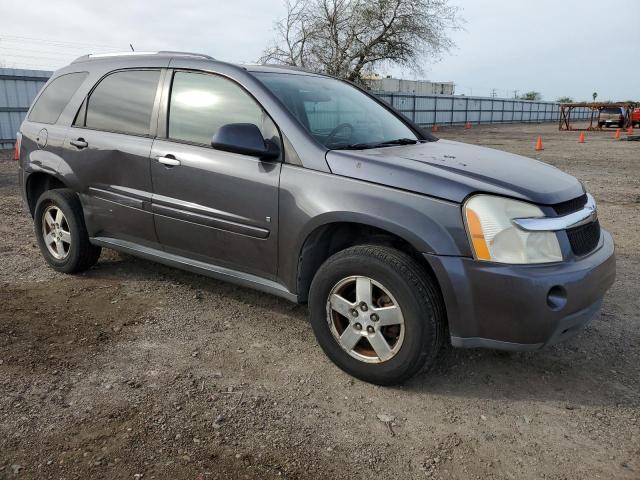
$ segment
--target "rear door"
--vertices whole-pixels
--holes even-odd
[[[150,155],[155,129],[161,89],[159,87],[163,69],[144,69],[121,70],[110,73],[100,80],[85,100],[70,130],[65,143],[65,158],[74,173],[87,188],[81,192],[90,236],[112,238],[150,246],[157,245],[151,206],[152,190],[150,168]]]
[[[253,97],[235,82],[223,76],[202,72],[177,70],[167,74],[166,85],[167,98],[162,101],[167,114],[161,119],[167,138],[157,138],[153,144],[151,165],[152,179],[154,188],[153,209],[158,239],[167,251],[209,263],[269,278],[275,277],[277,257],[278,190],[281,160],[263,161],[255,157],[216,150],[211,147],[212,137],[220,126],[231,123],[251,123],[258,126],[265,137],[281,145],[280,139],[276,126]]]

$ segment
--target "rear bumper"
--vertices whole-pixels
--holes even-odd
[[[589,255],[576,260],[544,265],[508,265],[477,261],[470,258],[424,255],[438,277],[447,309],[452,345],[460,347],[480,347],[522,351],[538,349],[567,339],[579,332],[597,314],[605,294],[615,279],[615,258],[613,241],[609,233],[603,230],[598,247]]]

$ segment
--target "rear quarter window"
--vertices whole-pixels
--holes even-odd
[[[111,73],[100,82],[89,96],[86,108],[86,119],[83,125],[91,129],[138,135],[149,135],[151,120],[160,74],[160,70],[130,70]],[[82,119],[77,119],[76,124],[82,125]],[[81,112],[78,116],[82,116],[85,112]]]
[[[29,121],[50,124],[55,124],[58,120],[62,112],[73,95],[88,76],[88,72],[79,72],[62,75],[56,78],[50,83],[46,87],[35,103],[28,117]]]

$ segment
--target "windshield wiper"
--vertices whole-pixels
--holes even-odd
[[[388,141],[382,142],[379,144],[385,146],[388,145],[406,145],[419,143],[419,140],[415,139],[405,138],[402,138],[398,139]]]
[[[359,143],[343,145],[337,146],[331,149],[338,150],[356,150],[378,148],[390,146],[402,145],[406,145],[419,143],[419,140],[415,139],[405,138],[401,138],[375,143]]]

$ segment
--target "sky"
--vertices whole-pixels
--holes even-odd
[[[387,66],[378,69],[378,73],[413,79],[424,78],[436,81],[454,81],[457,94],[489,96],[494,88],[496,96],[511,98],[515,92],[538,91],[546,101],[568,96],[576,100],[590,100],[594,91],[598,93],[598,100],[640,100],[640,0],[619,0],[612,2],[587,0],[451,0],[451,4],[459,6],[464,28],[449,33],[457,46],[439,59],[421,59],[422,74]],[[128,50],[130,42],[136,50],[174,50],[206,53],[225,61],[254,64],[274,36],[274,22],[285,14],[284,0],[210,0],[156,1],[32,0],[25,2],[0,0],[0,66],[52,70],[63,66],[81,54]]]

